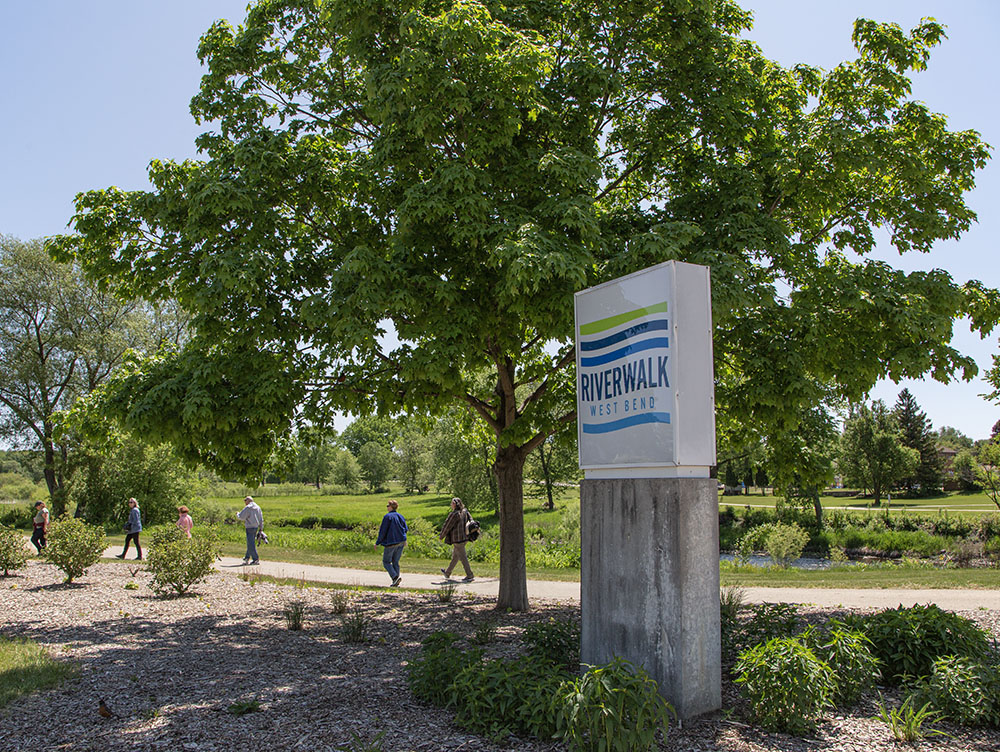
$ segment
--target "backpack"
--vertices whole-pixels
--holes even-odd
[[[476,541],[480,536],[480,524],[469,515],[468,521],[466,524],[467,541]]]

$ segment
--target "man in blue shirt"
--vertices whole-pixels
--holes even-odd
[[[375,547],[384,546],[383,557],[383,565],[392,579],[392,586],[398,586],[401,580],[399,564],[406,541],[406,536],[408,529],[405,519],[397,510],[399,504],[394,500],[390,499],[387,503],[388,512],[384,516],[381,523]]]

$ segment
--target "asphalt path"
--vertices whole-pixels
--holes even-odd
[[[743,587],[745,602],[757,603],[770,602],[809,604],[824,607],[867,608],[886,608],[934,603],[943,609],[961,611],[984,609],[1000,612],[1000,591],[983,589],[921,589],[877,588],[863,589],[791,587],[787,588]],[[215,564],[220,572],[237,575],[243,573],[315,582],[368,586],[390,586],[390,580],[387,572],[272,561],[266,559],[267,546],[261,546],[259,551],[263,557],[258,565],[244,565],[239,558],[222,557]],[[410,573],[406,571],[405,553],[401,565],[401,589],[438,589],[452,581],[459,591],[494,598],[498,595],[499,580],[494,577],[477,577],[474,582],[466,583],[458,576],[448,580],[441,574]],[[527,587],[529,600],[547,600],[567,602],[580,602],[580,582],[528,580]],[[105,555],[110,558],[121,552],[118,546],[106,550]],[[129,552],[129,562],[135,556],[133,547]]]

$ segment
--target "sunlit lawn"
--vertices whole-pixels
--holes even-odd
[[[71,664],[54,660],[35,642],[21,638],[11,638],[0,635],[0,709],[19,696],[38,690],[57,686],[77,673],[77,668]]]

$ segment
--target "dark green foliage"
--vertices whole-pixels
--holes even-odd
[[[789,637],[768,640],[741,653],[735,667],[740,693],[752,705],[752,722],[766,729],[800,735],[811,733],[821,712],[831,705],[836,686],[833,671],[801,640]]]
[[[454,644],[460,639],[457,634],[450,632],[434,632],[423,640],[420,654],[408,664],[407,670],[409,687],[416,698],[435,705],[444,706],[451,698],[451,680],[467,666],[478,664],[482,657],[482,650],[463,650]]]
[[[943,480],[943,470],[941,461],[938,455],[936,437],[932,430],[931,422],[919,406],[910,391],[904,388],[898,396],[894,411],[901,432],[902,444],[917,451],[919,455],[919,462],[913,474],[902,479],[900,484],[912,495],[926,496],[940,491]]]
[[[948,719],[964,725],[1000,727],[1000,669],[975,658],[949,656],[936,659],[933,663],[931,675],[919,685],[918,693],[921,699],[927,701],[933,709]]]
[[[957,656],[978,659],[991,654],[990,641],[986,633],[970,620],[939,608],[934,604],[884,610],[875,614],[844,620],[849,626],[861,629],[874,645],[874,655],[882,662],[884,680],[898,683],[905,677],[923,678],[931,675],[935,659],[947,656]]]
[[[804,642],[812,648],[817,657],[832,669],[834,677],[833,702],[840,707],[847,707],[857,702],[866,691],[874,688],[880,678],[879,661],[872,653],[873,646],[871,642],[862,632],[846,628],[840,622],[834,621],[828,625],[830,631],[826,632],[810,629],[803,636]]]
[[[496,738],[513,734],[526,734],[545,739],[552,739],[561,726],[560,722],[562,686],[567,679],[558,673],[553,673],[550,666],[526,656],[513,660],[491,660],[469,664],[452,679],[448,691],[448,705],[455,708],[455,724],[475,732]]]
[[[746,647],[752,647],[760,643],[776,638],[790,637],[796,635],[800,631],[801,623],[798,607],[794,604],[778,603],[751,604],[748,608],[751,615],[743,630],[743,638],[740,643]]]
[[[580,624],[575,621],[560,621],[550,618],[548,621],[528,625],[525,629],[522,638],[528,647],[528,654],[536,660],[575,674],[579,670],[580,660]]]

